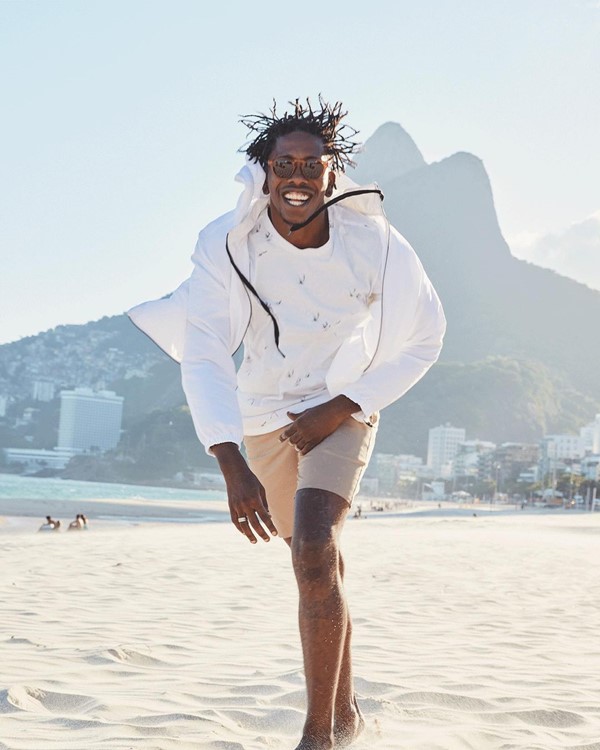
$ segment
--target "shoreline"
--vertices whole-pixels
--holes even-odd
[[[66,532],[68,525],[77,513],[84,513],[90,521],[90,529],[110,529],[143,525],[228,523],[231,519],[226,501],[221,499],[173,500],[104,498],[82,499],[0,498],[0,534],[37,532],[47,515],[60,519],[62,527],[60,533]],[[526,508],[522,510],[517,506],[511,505],[470,504],[458,506],[454,503],[444,502],[440,508],[437,502],[423,501],[406,501],[390,498],[378,498],[359,496],[355,501],[346,521],[371,521],[392,519],[420,519],[424,520],[498,517],[522,519],[536,517],[540,519],[548,517],[563,516],[570,518],[590,516],[595,514],[579,509],[549,508]],[[359,505],[362,510],[361,518],[354,515]],[[373,506],[384,509],[375,510]]]
[[[90,520],[90,530],[98,524],[115,526],[145,523],[193,523],[222,522],[230,519],[227,503],[221,500],[191,500],[187,501],[163,500],[102,498],[77,500],[73,499],[62,499],[56,500],[36,498],[0,498],[0,534],[34,526],[37,531],[47,515],[58,518],[66,531],[69,523],[77,513],[84,513]]]

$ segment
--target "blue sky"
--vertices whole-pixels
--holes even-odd
[[[0,89],[4,113],[0,123],[2,293],[0,297],[0,344],[65,323],[78,323],[121,312],[136,303],[168,292],[187,276],[197,231],[208,221],[232,207],[239,191],[232,178],[243,161],[237,150],[247,137],[238,115],[267,109],[272,101],[322,93],[329,99],[341,99],[350,111],[348,118],[366,140],[386,120],[400,122],[430,162],[464,149],[482,158],[491,178],[500,224],[509,242],[523,235],[558,232],[600,210],[600,3],[589,0],[430,0],[334,3],[228,2],[209,7],[199,0],[0,0]]]

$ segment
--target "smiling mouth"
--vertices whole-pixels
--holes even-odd
[[[295,207],[300,207],[306,204],[310,199],[311,195],[305,192],[301,191],[291,191],[283,195],[283,200],[289,205]]]

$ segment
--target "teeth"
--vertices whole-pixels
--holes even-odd
[[[291,191],[285,194],[284,199],[291,205],[297,207],[302,205],[310,199],[310,195],[302,192]]]

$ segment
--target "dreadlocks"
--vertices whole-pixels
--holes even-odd
[[[281,136],[297,131],[302,131],[319,137],[323,140],[325,153],[332,157],[334,171],[345,171],[345,165],[355,165],[350,156],[358,150],[359,144],[351,138],[359,132],[347,124],[340,125],[341,120],[348,114],[342,110],[342,103],[328,104],[319,94],[319,109],[315,111],[307,97],[305,108],[298,99],[290,103],[293,107],[293,112],[285,112],[282,116],[277,116],[275,99],[269,114],[244,115],[240,121],[250,132],[257,134],[253,141],[241,147],[240,151],[246,153],[249,158],[260,163],[266,170],[267,161],[277,139]]]

